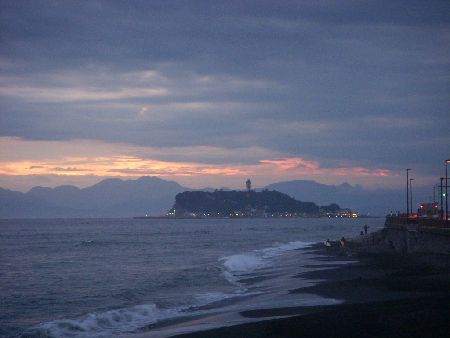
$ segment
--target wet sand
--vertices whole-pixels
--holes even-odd
[[[176,337],[398,337],[450,337],[450,260],[448,256],[432,255],[410,255],[406,256],[374,250],[367,251],[350,247],[343,253],[337,244],[328,250],[318,243],[312,250],[322,255],[323,264],[331,269],[311,271],[294,277],[324,280],[315,286],[289,290],[290,293],[312,293],[326,297],[345,300],[343,304],[326,306],[277,308],[246,311],[240,314],[245,317],[262,320],[255,322],[181,335]],[[355,259],[354,263],[342,265],[339,261],[349,259],[348,255]],[[277,316],[286,318],[266,319]]]

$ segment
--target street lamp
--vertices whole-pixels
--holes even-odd
[[[447,189],[448,185],[448,164],[450,161],[450,159],[447,159],[445,163],[446,164],[446,168],[445,185],[445,193],[446,207],[445,212],[446,210],[445,219],[447,222],[448,220],[448,193]]]
[[[440,180],[440,214],[442,221],[444,218],[444,213],[443,215],[444,210],[443,205],[443,183],[444,177],[441,177]]]
[[[410,178],[409,180],[409,184],[410,200],[410,209],[412,215],[413,213],[413,199],[412,186],[412,182],[414,179],[415,178]]]
[[[407,209],[407,218],[409,218],[409,172],[412,169],[408,168],[406,170],[406,189],[407,187],[406,193],[407,201],[406,199]]]

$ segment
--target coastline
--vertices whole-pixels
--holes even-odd
[[[447,256],[437,255],[402,255],[384,250],[376,245],[380,235],[378,232],[364,237],[365,241],[361,242],[360,237],[348,242],[347,250],[344,254],[335,241],[328,251],[320,242],[312,247],[313,252],[322,256],[321,261],[330,269],[310,271],[300,274],[294,277],[321,280],[317,285],[287,291],[291,293],[306,293],[343,300],[342,304],[322,306],[300,306],[244,311],[239,314],[256,322],[229,326],[174,336],[179,337],[308,337],[450,337],[450,327],[448,320],[450,313],[450,261]],[[338,264],[343,260],[348,260],[349,256],[355,261],[349,264]]]

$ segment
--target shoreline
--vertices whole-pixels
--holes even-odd
[[[171,216],[134,216],[131,218],[136,219],[173,219],[177,220],[178,219],[182,220],[191,219],[197,220],[210,219],[239,219],[237,220],[244,219],[297,219],[302,218],[309,219],[313,218],[315,219],[322,218],[331,219],[329,220],[338,219],[374,219],[383,218],[383,216],[373,216],[343,217],[314,216],[196,216],[198,217],[190,216],[175,216],[177,217]]]
[[[347,251],[343,253],[336,242],[328,250],[320,243],[313,245],[308,251],[321,255],[320,261],[330,269],[309,271],[293,277],[322,280],[315,285],[286,291],[290,293],[305,293],[343,300],[343,304],[331,305],[284,307],[244,311],[240,315],[254,322],[172,336],[185,338],[204,337],[389,337],[450,337],[450,327],[448,320],[450,313],[450,261],[447,256],[435,255],[405,255],[373,249],[378,246],[375,240],[380,233],[374,233],[364,237],[371,246],[359,243],[360,237],[349,241]],[[343,265],[338,262],[351,258],[354,262]]]
[[[191,337],[215,337],[219,338],[230,337],[313,337],[371,337],[375,338],[388,337],[403,337],[407,338],[416,337],[445,338],[449,337],[448,314],[448,305],[450,301],[450,297],[435,296],[433,297],[422,297],[415,299],[402,299],[391,301],[350,304],[344,304],[312,309],[311,313],[306,313],[285,318],[267,320],[251,323],[238,325],[174,336],[186,338]],[[283,309],[285,314],[292,315],[287,310]]]

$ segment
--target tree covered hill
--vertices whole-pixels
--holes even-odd
[[[318,216],[322,213],[330,212],[335,213],[342,209],[336,204],[320,207],[312,202],[305,202],[299,201],[281,192],[275,191],[264,190],[260,192],[250,191],[227,191],[217,190],[213,192],[199,191],[187,191],[177,194],[175,200],[175,204],[167,215],[178,217],[232,217],[255,216]]]

